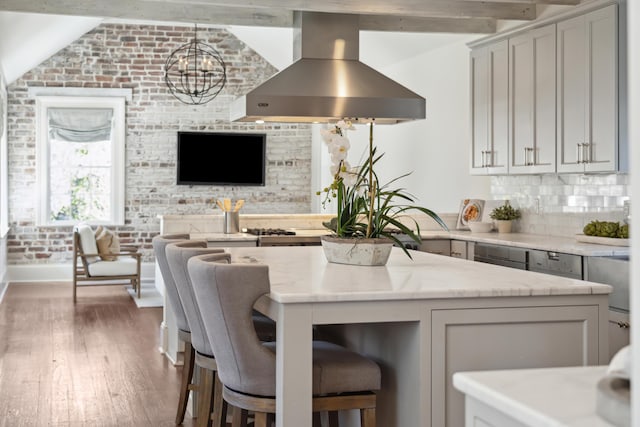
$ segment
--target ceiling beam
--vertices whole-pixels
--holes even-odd
[[[86,0],[80,1],[62,0],[1,0],[0,10],[20,12],[130,19],[164,21],[170,22],[207,23],[215,25],[242,25],[287,27],[292,25],[292,10],[371,15],[388,15],[415,18],[477,18],[531,20],[536,18],[535,4],[529,1],[513,2],[465,0],[368,0],[364,2],[360,0],[328,0],[321,2],[314,0],[111,0],[107,2],[103,0]],[[468,23],[472,27],[483,26],[482,21]],[[541,1],[574,1],[572,0],[537,0]],[[386,24],[382,27],[391,28],[393,24]],[[383,18],[376,18],[375,22],[382,22]]]
[[[496,33],[496,20],[488,18],[431,18],[409,17],[382,15],[361,15],[359,22],[359,30],[404,32],[411,32],[420,33],[424,32],[435,33],[489,34]]]
[[[179,3],[163,3],[161,7],[158,3],[134,0],[86,0],[82,1],[62,0],[49,0],[45,2],[38,0],[3,0],[0,4],[0,10],[16,12],[82,16],[171,22],[199,23],[217,25],[238,25],[276,27],[291,27],[293,22],[293,12],[284,9],[238,8],[196,4],[190,5]]]
[[[246,7],[271,9],[272,8],[285,8],[289,10],[338,13],[412,16],[419,17],[448,18],[471,18],[475,17],[499,19],[532,20],[536,18],[535,3],[525,2],[484,1],[464,0],[347,0],[327,0],[320,2],[316,0],[137,0],[140,2],[169,4],[202,5],[244,8]]]

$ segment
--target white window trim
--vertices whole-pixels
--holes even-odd
[[[36,197],[37,213],[36,224],[41,226],[50,225],[73,225],[78,221],[51,221],[49,217],[49,171],[48,118],[47,109],[52,108],[109,108],[114,110],[114,126],[111,155],[112,165],[111,222],[107,222],[108,225],[124,225],[124,215],[125,191],[124,183],[125,173],[125,97],[94,97],[72,96],[37,96],[36,101],[36,182],[37,188]]]

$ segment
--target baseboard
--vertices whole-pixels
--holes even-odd
[[[2,283],[37,282],[43,282],[72,281],[72,263],[67,264],[32,264],[8,265],[6,277]],[[141,280],[143,284],[148,283],[155,283],[155,263],[142,263],[141,268]]]

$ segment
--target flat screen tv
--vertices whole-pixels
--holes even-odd
[[[247,186],[265,186],[265,168],[266,134],[250,133],[187,132],[178,132],[177,139],[177,185],[224,185]]]

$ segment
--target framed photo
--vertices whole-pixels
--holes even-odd
[[[456,228],[460,230],[469,230],[468,222],[473,221],[481,221],[483,216],[484,204],[484,200],[480,199],[463,199],[461,202]]]

